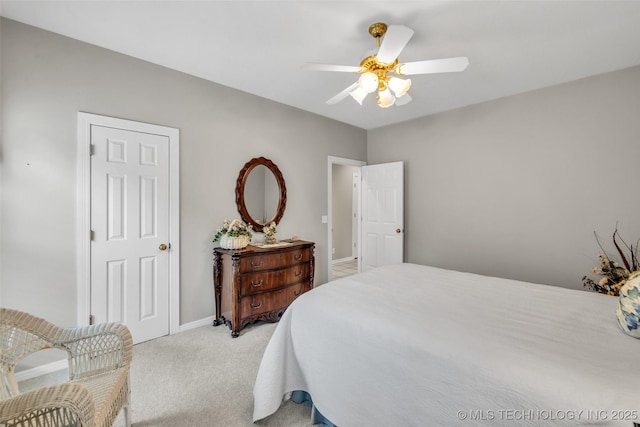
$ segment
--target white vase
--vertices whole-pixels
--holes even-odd
[[[636,338],[640,338],[640,272],[632,273],[620,290],[619,297],[619,302],[617,308],[617,318],[620,326],[625,333]]]
[[[236,236],[229,236],[225,234],[221,236],[220,241],[220,247],[227,249],[241,249],[246,247],[249,243],[249,236],[244,235]]]

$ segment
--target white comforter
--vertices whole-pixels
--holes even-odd
[[[279,407],[286,392],[297,390],[308,390],[319,412],[340,427],[358,426],[547,425],[620,425],[631,427],[640,417],[640,341],[624,334],[618,326],[615,315],[616,298],[589,292],[476,275],[410,264],[385,267],[323,285],[299,297],[285,312],[264,354],[254,388],[254,421],[273,414]]]

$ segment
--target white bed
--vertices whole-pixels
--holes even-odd
[[[403,264],[381,268],[325,284],[299,297],[284,313],[264,354],[254,388],[254,421],[267,417],[278,409],[285,394],[295,390],[307,391],[320,412],[339,427],[365,426],[542,425],[620,425],[630,427],[640,418],[640,341],[624,334],[618,326],[615,314],[617,298],[589,292],[457,272],[412,264]]]

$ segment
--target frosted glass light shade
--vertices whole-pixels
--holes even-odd
[[[360,77],[358,81],[359,87],[363,89],[367,93],[372,93],[378,89],[378,77],[376,74],[369,72],[364,72]]]
[[[412,101],[410,94],[409,95],[408,93],[403,96],[399,98],[396,99],[395,105],[398,106],[402,106],[407,104]]]
[[[387,108],[393,105],[395,101],[395,98],[391,93],[388,88],[381,91],[378,94],[377,101],[378,105],[382,108]]]
[[[357,87],[356,89],[349,93],[361,106],[363,101],[365,99],[368,93],[363,89],[361,87]]]
[[[388,83],[388,87],[394,92],[397,98],[401,97],[407,93],[411,86],[411,79],[402,79],[395,77],[391,77]]]

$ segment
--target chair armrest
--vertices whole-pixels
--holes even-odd
[[[46,420],[57,419],[63,421],[64,425],[92,426],[94,424],[95,406],[91,393],[85,385],[74,383],[65,383],[42,388],[0,401],[0,425],[24,426],[43,425],[49,425]]]
[[[84,327],[70,328],[61,328],[43,319],[30,314],[6,308],[0,308],[0,320],[1,330],[0,338],[12,341],[10,347],[3,351],[3,364],[11,370],[18,361],[30,353],[45,348],[56,347],[67,351],[69,355],[69,379],[75,379],[123,367],[129,368],[132,355],[132,338],[129,330],[125,325],[118,323],[103,323]]]
[[[72,380],[124,367],[128,368],[131,362],[132,354],[132,339],[130,331],[125,325],[117,323],[103,323],[79,328],[64,328],[55,345],[66,350],[69,354],[69,376]]]

